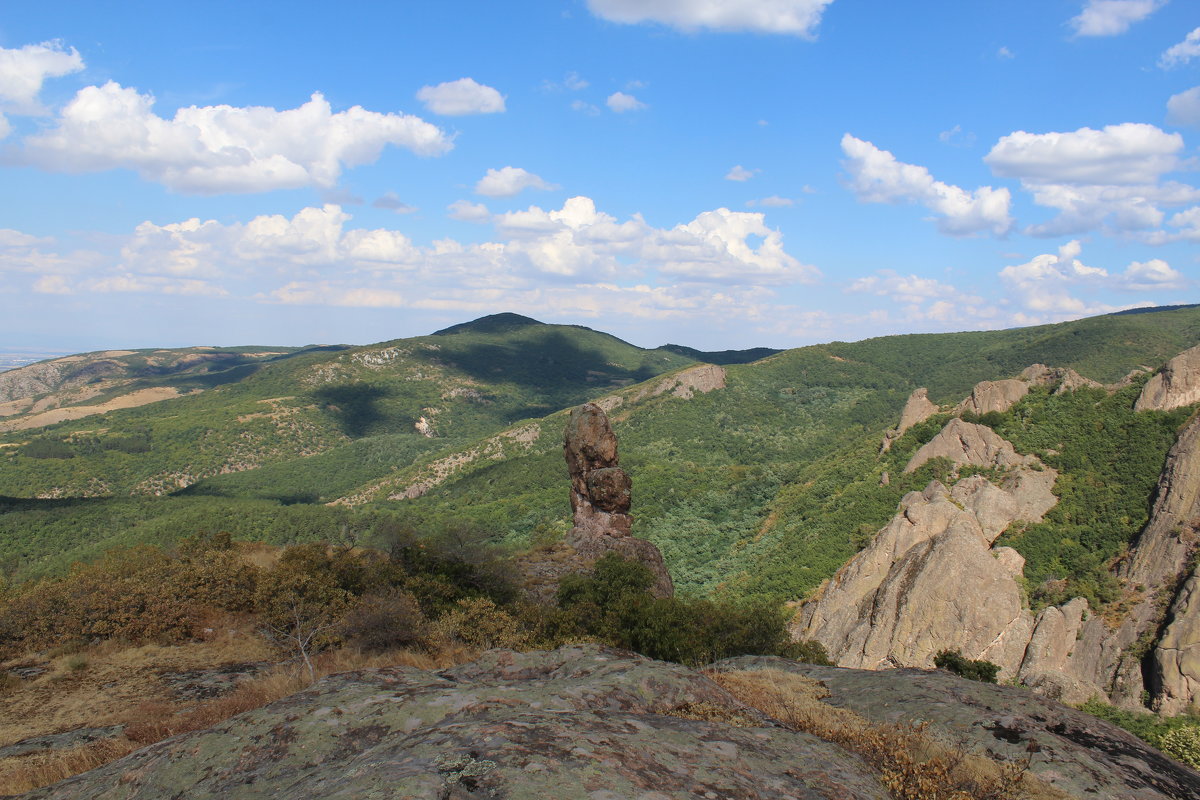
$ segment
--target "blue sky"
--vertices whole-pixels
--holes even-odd
[[[703,348],[785,346],[907,332],[1002,328],[1080,317],[1130,306],[1200,302],[1200,4],[1192,0],[986,0],[908,3],[850,0],[577,0],[570,2],[319,3],[25,3],[6,9],[0,28],[0,347],[68,350],[201,344],[369,342],[419,334],[488,313],[509,311],[606,330],[644,347],[672,341]]]

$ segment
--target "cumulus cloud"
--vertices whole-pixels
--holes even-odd
[[[745,31],[793,35],[809,39],[814,38],[824,10],[834,0],[588,0],[588,8],[597,16],[610,21],[629,24],[657,22],[679,30]]]
[[[1167,49],[1160,58],[1158,64],[1163,69],[1172,69],[1186,64],[1192,59],[1200,56],[1200,26],[1187,34],[1184,40]]]
[[[926,168],[898,161],[890,152],[879,149],[871,143],[845,134],[840,142],[847,159],[842,163],[849,174],[849,185],[861,202],[878,203],[912,202],[923,205],[938,215],[937,226],[944,233],[959,236],[987,231],[1000,237],[1008,232],[1014,222],[1009,213],[1011,197],[1006,188],[980,187],[972,192],[935,180]]]
[[[43,112],[38,96],[46,79],[64,76],[84,69],[83,59],[75,48],[65,49],[60,41],[50,41],[14,49],[0,48],[0,106],[9,112],[23,114],[38,114]]]
[[[1195,127],[1200,128],[1200,85],[1170,97],[1167,104],[1167,119],[1171,124],[1183,127]]]
[[[124,240],[119,250],[100,260],[70,262],[51,253],[53,243],[13,231],[0,231],[0,268],[34,275],[38,292],[145,292],[215,296],[227,293],[269,302],[428,308],[441,301],[460,309],[465,302],[513,306],[522,298],[532,298],[563,311],[585,302],[628,301],[623,314],[715,313],[717,306],[738,317],[737,304],[770,295],[769,285],[812,283],[820,274],[785,251],[780,233],[764,224],[763,215],[717,209],[670,228],[655,228],[636,215],[622,221],[598,210],[588,197],[573,197],[557,209],[529,208],[493,217],[497,236],[491,241],[464,243],[447,238],[419,247],[398,230],[353,228],[350,216],[335,204],[302,209],[293,216],[264,215],[233,224],[195,218],[168,224],[143,222]]]
[[[635,96],[619,91],[609,96],[606,100],[606,105],[613,111],[617,113],[624,113],[632,111],[641,110],[647,108],[646,104],[638,100]]]
[[[1164,5],[1167,0],[1087,0],[1086,4],[1079,15],[1069,20],[1076,36],[1087,37],[1115,36],[1124,33],[1134,24],[1144,19]]]
[[[1132,262],[1120,277],[1118,284],[1118,288],[1135,291],[1179,289],[1185,288],[1189,283],[1183,274],[1169,266],[1166,261],[1159,259],[1152,259],[1145,262]]]
[[[484,177],[479,180],[474,189],[475,193],[487,196],[498,197],[513,196],[526,189],[552,190],[559,187],[548,183],[538,176],[524,169],[510,166],[506,166],[500,169],[488,169]]]
[[[734,165],[724,177],[727,180],[741,182],[747,181],[754,177],[758,170],[747,169],[739,165]]]
[[[902,275],[890,270],[881,270],[874,275],[857,279],[845,290],[850,293],[862,293],[885,297],[903,311],[903,318],[909,321],[958,322],[977,323],[981,320],[995,315],[995,309],[980,296],[963,292],[953,285],[931,278],[914,275]]]
[[[1150,124],[1125,123],[1098,130],[1083,128],[1076,131],[1035,134],[1019,131],[1001,138],[984,159],[998,176],[1017,178],[1038,204],[1061,212],[1045,224],[1029,227],[1028,234],[1044,236],[1072,235],[1106,225],[1121,231],[1148,231],[1162,224],[1164,216],[1163,208],[1200,200],[1200,190],[1178,182],[1161,180],[1164,174],[1182,168],[1181,153],[1185,144],[1180,134],[1169,134]]]
[[[1001,138],[984,159],[997,175],[1045,183],[1099,184],[1142,184],[1155,182],[1161,174],[1177,168],[1184,143],[1180,135],[1166,133],[1153,125],[1142,123],[1124,123],[1095,130],[1087,127],[1071,132],[1056,132],[1037,134],[1018,131]]]
[[[415,95],[432,113],[449,116],[496,113],[505,112],[505,97],[496,89],[478,83],[468,76],[455,81],[441,83],[435,86],[424,86]]]
[[[1088,313],[1103,313],[1114,309],[1109,306],[1088,304],[1072,295],[1070,290],[1072,286],[1082,283],[1096,283],[1108,277],[1106,270],[1085,265],[1077,258],[1081,253],[1081,244],[1076,240],[1072,240],[1059,248],[1057,254],[1041,254],[1023,264],[1007,266],[998,275],[1018,296],[1027,310],[1044,313],[1084,315]]]
[[[85,87],[61,110],[55,127],[25,140],[24,159],[45,169],[77,173],[122,168],[135,170],[144,178],[183,193],[205,194],[258,192],[307,186],[334,187],[344,168],[374,162],[387,144],[402,147],[420,155],[441,155],[453,146],[441,129],[412,115],[368,111],[358,106],[336,113],[319,93],[298,108],[281,111],[268,107],[195,106],[179,109],[171,120],[153,113],[154,98],[110,81],[104,85]]]
[[[485,222],[491,219],[491,213],[485,204],[479,203],[474,203],[464,200],[459,200],[450,204],[447,208],[450,217],[461,221],[476,222]]]

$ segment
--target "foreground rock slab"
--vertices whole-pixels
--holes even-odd
[[[591,800],[690,798],[884,800],[890,796],[861,760],[829,742],[787,729],[742,704],[698,671],[590,645],[529,654],[493,650],[474,663],[436,673],[402,667],[329,676],[308,690],[202,731],[166,740],[113,763],[26,796],[47,800],[251,799],[290,800],[404,798],[545,798]],[[725,709],[741,721],[736,725],[671,715],[694,708]]]
[[[741,657],[718,662],[711,670],[775,669],[793,672],[821,682],[830,693],[825,703],[851,710],[877,723],[928,722],[928,732],[948,745],[962,747],[966,752],[1019,761],[1032,754],[1029,770],[1041,780],[1073,797],[1113,800],[1192,800],[1200,796],[1200,774],[1168,757],[1118,727],[1020,688],[966,681],[943,671],[905,669],[875,671],[816,666],[772,657]]]

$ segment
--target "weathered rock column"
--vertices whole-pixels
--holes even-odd
[[[626,472],[618,466],[617,440],[605,413],[597,404],[589,403],[573,409],[564,433],[564,453],[571,479],[571,502],[573,513],[573,526],[565,541],[589,564],[611,550],[644,564],[654,573],[656,581],[650,590],[658,596],[673,595],[673,586],[658,548],[650,542],[631,535],[632,518],[630,514],[632,481]]]

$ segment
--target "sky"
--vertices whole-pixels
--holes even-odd
[[[1077,318],[1131,307],[1200,302],[1200,2],[1193,0],[593,0],[424,3],[162,3],[10,3],[0,17],[0,348],[62,351],[198,345],[368,343],[422,334],[486,314],[513,311],[548,322],[587,325],[647,348],[670,342],[706,349],[793,346],[901,333],[1008,328]]]

